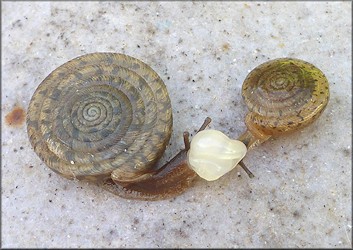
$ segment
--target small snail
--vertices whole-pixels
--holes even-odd
[[[250,111],[246,116],[245,121],[247,129],[238,139],[244,143],[248,149],[252,148],[262,143],[271,137],[293,132],[311,124],[317,119],[324,110],[327,105],[329,98],[329,85],[327,79],[323,73],[313,65],[305,61],[293,58],[280,58],[265,62],[254,69],[249,73],[244,81],[242,88],[242,95]],[[247,169],[241,161],[240,165],[247,171],[250,176],[254,176]]]
[[[114,53],[93,53],[78,57],[60,66],[47,76],[35,91],[30,102],[27,115],[27,130],[31,144],[39,157],[55,172],[67,178],[90,181],[119,196],[130,199],[155,200],[171,198],[184,192],[198,175],[209,181],[215,180],[231,170],[239,163],[250,176],[253,176],[242,162],[248,149],[266,140],[271,136],[310,124],[323,111],[328,99],[328,85],[323,74],[310,64],[294,59],[277,60],[278,69],[268,63],[248,75],[243,87],[243,96],[251,111],[246,119],[247,131],[237,140],[232,140],[218,130],[204,130],[212,120],[207,117],[190,144],[188,131],[183,134],[185,148],[161,168],[155,166],[162,155],[170,139],[172,126],[172,114],[169,96],[163,81],[149,66],[137,59],[126,55]],[[263,107],[260,101],[254,102],[252,95],[257,92],[265,99],[273,96],[275,100],[282,100],[289,105],[280,106],[272,100]],[[297,101],[287,100],[291,95],[285,93],[293,90]],[[300,106],[307,108],[304,112],[299,110]],[[264,118],[263,114],[267,114],[269,118]],[[290,81],[285,77],[290,74]],[[311,74],[305,73],[308,68]]]

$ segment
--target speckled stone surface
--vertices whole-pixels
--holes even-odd
[[[2,247],[247,247],[352,247],[351,182],[352,167],[351,162],[352,117],[351,104],[351,3],[347,2],[194,2],[98,2],[2,2],[2,190],[2,217],[1,240]],[[162,160],[164,162],[183,148],[182,131],[187,130],[194,134],[207,115],[213,118],[210,128],[221,130],[234,139],[245,130],[244,119],[247,109],[241,97],[241,85],[249,71],[266,60],[281,57],[296,57],[312,63],[324,72],[330,83],[331,98],[327,108],[318,121],[304,130],[291,135],[271,140],[249,152],[244,160],[257,177],[251,179],[238,167],[217,181],[209,182],[199,180],[184,194],[174,199],[154,202],[132,201],[119,198],[90,184],[65,179],[57,175],[42,163],[30,146],[22,113],[18,112],[11,120],[10,112],[16,108],[26,110],[34,90],[50,72],[68,60],[83,54],[98,51],[126,53],[149,64],[164,80],[170,94],[173,109],[174,123],[171,144]]]

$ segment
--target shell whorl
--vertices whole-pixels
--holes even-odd
[[[74,178],[95,181],[103,180],[110,177],[114,180],[125,182],[132,181],[147,172],[156,163],[163,153],[171,135],[172,125],[172,113],[170,101],[166,87],[158,75],[148,65],[137,59],[126,55],[114,53],[92,53],[75,58],[57,68],[39,85],[31,99],[27,114],[27,131],[34,150],[45,163],[54,171],[67,178]]]
[[[249,130],[258,131],[266,135],[273,135],[293,131],[299,127],[303,127],[309,125],[320,115],[327,105],[329,97],[329,84],[324,74],[317,68],[313,65],[302,60],[291,58],[280,58],[261,64],[249,73],[244,82],[242,89],[242,96],[250,111],[246,118],[245,122]]]

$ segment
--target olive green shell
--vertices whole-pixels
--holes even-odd
[[[246,117],[245,122],[248,128],[252,133],[260,135],[276,135],[297,130],[312,123],[324,110],[329,100],[329,84],[324,74],[317,68],[313,65],[302,60],[291,58],[278,58],[280,59],[271,60],[260,65],[251,71],[247,76],[243,84],[242,91],[242,95],[250,111]]]
[[[170,100],[166,87],[160,77],[148,65],[137,59],[126,55],[114,53],[93,53],[78,57],[62,65],[49,74],[35,91],[30,102],[27,114],[27,129],[30,141],[37,155],[55,172],[67,178],[74,178],[97,182],[111,178],[116,181],[125,182],[132,182],[143,177],[146,172],[152,171],[151,169],[162,155],[170,139],[172,128],[172,113]]]

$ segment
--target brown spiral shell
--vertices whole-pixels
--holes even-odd
[[[111,178],[115,181],[124,182],[132,182],[143,177],[145,173],[150,171],[163,153],[171,135],[172,125],[172,113],[170,101],[166,87],[157,73],[142,61],[126,55],[114,53],[93,53],[81,56],[67,62],[50,73],[38,87],[32,97],[27,114],[27,129],[30,141],[37,155],[55,172],[67,178],[74,178],[97,182],[103,181]]]
[[[311,124],[324,110],[329,100],[329,84],[324,74],[317,68],[313,65],[305,61],[293,58],[280,58],[265,62],[254,69],[248,74],[243,84],[242,91],[242,96],[250,111],[246,118],[245,122],[248,128],[251,132],[259,137],[264,136],[270,136],[293,131],[297,129]]]

